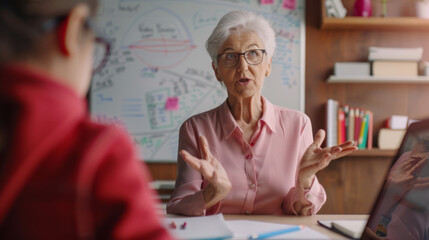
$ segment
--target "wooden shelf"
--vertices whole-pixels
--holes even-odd
[[[386,30],[410,30],[429,31],[429,20],[415,17],[356,17],[334,18],[330,17],[326,17],[322,13],[322,19],[321,28],[325,30]]]
[[[346,76],[348,77],[340,76],[342,77],[331,75],[327,81],[327,83],[390,83],[413,84],[428,84],[429,82],[429,76],[407,77],[398,77],[392,76],[394,77],[376,76]]]
[[[349,155],[346,156],[348,157],[394,157],[397,151],[398,150],[381,150],[377,148],[376,148],[368,150],[369,149],[360,149],[355,152],[354,152]]]
[[[321,9],[321,21],[320,28],[326,30],[406,30],[413,31],[417,30],[422,31],[429,31],[429,19],[425,19],[414,17],[371,17],[361,17],[347,16],[343,18],[326,17],[326,10],[325,6],[322,0]]]

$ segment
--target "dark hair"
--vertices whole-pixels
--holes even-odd
[[[77,3],[87,3],[90,8],[92,17],[95,13],[98,0],[0,0],[0,64],[9,61],[23,58],[35,53],[38,49],[37,48],[41,37],[45,34],[42,30],[43,24],[50,19],[66,15]]]

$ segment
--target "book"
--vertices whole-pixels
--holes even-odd
[[[366,225],[366,221],[364,220],[338,220],[332,222],[332,227],[343,233],[348,236],[354,238],[360,238]]]
[[[373,112],[368,110],[368,117],[369,115],[368,122],[368,128],[367,145],[367,149],[372,149],[373,145]]]
[[[334,75],[337,76],[370,76],[370,63],[368,62],[336,62],[334,65]]]
[[[369,51],[368,58],[369,61],[384,60],[393,60],[414,61],[419,61],[422,59],[423,53],[423,48],[419,47],[420,48],[399,48],[379,47],[369,47]]]
[[[378,137],[378,145],[379,149],[397,149],[399,148],[406,131],[406,129],[396,129],[382,128],[379,130]]]
[[[338,105],[339,105],[338,101],[332,99],[328,99],[327,101],[326,108],[326,147],[329,147],[337,145],[337,134],[338,128],[337,123]]]
[[[338,112],[337,133],[337,144],[341,144],[341,143],[345,142],[345,113],[343,108],[338,108]]]
[[[359,141],[360,128],[361,126],[361,121],[360,110],[359,108],[355,108],[355,122],[354,126],[355,124],[354,133],[354,140],[357,145]]]
[[[408,116],[400,115],[391,115],[386,121],[386,128],[395,129],[406,129],[408,126]]]
[[[368,130],[368,126],[369,116],[368,111],[363,112],[362,110],[363,119],[362,117],[361,131],[360,131],[358,147],[359,149],[363,149],[367,147]]]
[[[343,108],[345,117],[344,120],[344,137],[343,142],[347,141],[348,139],[349,120],[350,116],[350,109],[349,105],[345,104]]]
[[[372,62],[372,75],[375,76],[418,76],[418,62],[416,61],[389,61],[377,60]]]
[[[317,222],[324,227],[325,227],[331,230],[344,235],[350,238],[357,239],[359,239],[361,236],[368,221],[364,220],[318,220]]]
[[[350,108],[349,113],[349,122],[347,132],[348,132],[347,137],[347,141],[354,141],[354,134],[355,122],[355,118],[354,113],[355,115],[355,110],[354,108]]]
[[[411,125],[413,123],[418,122],[421,120],[413,119],[408,119],[407,127]]]

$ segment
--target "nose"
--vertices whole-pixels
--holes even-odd
[[[247,70],[248,68],[248,64],[246,60],[245,59],[244,55],[240,55],[238,61],[237,65],[237,69],[242,72]]]

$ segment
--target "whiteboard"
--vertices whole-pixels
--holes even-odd
[[[282,1],[276,0],[270,5],[260,5],[258,0],[101,0],[99,11],[96,17],[96,24],[112,42],[112,52],[106,65],[102,71],[93,76],[90,91],[90,110],[93,120],[102,123],[114,123],[124,128],[130,135],[140,151],[142,159],[149,162],[173,162],[177,160],[178,144],[178,131],[182,123],[191,116],[211,109],[223,103],[227,97],[226,90],[216,79],[211,66],[211,60],[205,49],[205,42],[221,17],[229,11],[238,9],[254,11],[265,17],[272,25],[276,33],[277,48],[273,57],[271,74],[265,81],[262,92],[267,99],[274,104],[298,110],[304,111],[304,82],[305,12],[304,0],[297,0],[295,10],[282,8]]]

